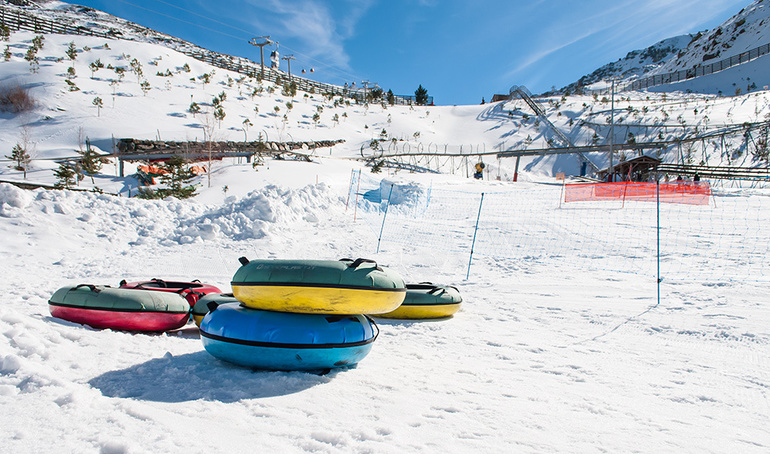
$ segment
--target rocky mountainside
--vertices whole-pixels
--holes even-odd
[[[605,88],[611,79],[626,83],[643,77],[674,72],[734,56],[770,42],[770,3],[763,0],[756,0],[716,28],[691,35],[683,35],[663,40],[645,49],[632,51],[624,58],[603,66],[560,90],[562,93],[573,92],[580,87]],[[740,70],[734,74],[740,79]]]
[[[659,42],[645,49],[631,51],[623,58],[605,65],[589,74],[582,77],[577,81],[561,89],[560,92],[573,92],[580,87],[590,87],[594,85],[606,85],[607,81],[613,79],[628,81],[643,77],[665,65],[679,54],[696,36],[688,34],[666,39]]]
[[[762,45],[770,43],[770,3],[763,0],[757,0],[748,6],[716,28],[709,31],[697,34],[693,40],[673,58],[651,71],[647,75],[661,74],[690,68],[703,64],[731,57],[750,50]]]

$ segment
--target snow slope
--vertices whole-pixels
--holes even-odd
[[[563,88],[558,92],[574,92],[577,87],[603,88],[607,85],[607,81],[614,79],[626,82],[650,75],[654,71],[663,66],[676,57],[677,53],[686,48],[695,36],[687,34],[663,40],[645,49],[631,51],[623,58],[603,66],[591,73],[582,77],[574,83]]]
[[[23,114],[0,113],[0,147],[6,155],[25,130],[35,153],[26,181],[53,183],[54,158],[74,156],[86,137],[103,151],[111,151],[113,136],[171,140],[201,139],[205,116],[186,111],[193,100],[210,112],[212,97],[225,93],[226,118],[213,129],[221,140],[255,139],[260,132],[270,140],[346,139],[342,145],[316,151],[313,161],[269,160],[256,168],[234,159],[216,162],[209,177],[197,177],[200,195],[188,200],[143,200],[125,197],[138,183],[130,176],[120,177],[114,160],[80,189],[96,187],[122,196],[71,191],[25,190],[0,182],[0,290],[5,296],[0,315],[0,445],[11,453],[56,452],[146,453],[165,452],[373,452],[767,452],[770,447],[768,391],[770,380],[770,312],[767,306],[767,191],[753,182],[719,188],[709,207],[663,207],[665,266],[678,265],[678,273],[665,274],[658,301],[653,257],[655,209],[644,202],[576,204],[559,208],[562,187],[554,184],[554,171],[577,169],[571,156],[524,159],[518,184],[511,183],[514,163],[489,157],[483,181],[465,178],[469,160],[439,156],[420,164],[442,169],[443,174],[373,173],[356,158],[372,139],[384,138],[383,146],[432,152],[544,146],[549,136],[520,100],[487,105],[432,108],[348,105],[301,92],[293,100],[278,88],[219,70],[205,86],[200,77],[212,68],[155,44],[46,35],[36,73],[23,58],[35,35],[14,32],[9,43],[13,58],[0,62],[0,83],[27,87],[39,106]],[[369,258],[400,273],[406,281],[457,284],[464,299],[461,311],[451,319],[426,322],[378,321],[381,331],[371,353],[357,367],[324,375],[248,370],[221,362],[205,353],[194,324],[174,332],[153,335],[97,330],[50,317],[46,301],[58,287],[83,283],[116,285],[122,279],[199,279],[227,290],[239,258]],[[631,132],[641,141],[763,120],[770,111],[767,91],[729,98],[687,94],[632,93],[617,98],[616,144]],[[607,139],[608,104],[589,96],[541,99],[550,119],[578,144]],[[766,166],[740,136],[688,150],[664,150],[666,160]],[[415,200],[428,197],[442,208],[434,218],[384,224],[384,207],[354,196],[392,182],[407,190],[388,216],[397,221],[425,210]],[[467,252],[482,192],[499,201],[481,235],[472,261]],[[144,75],[127,72],[122,80],[107,64],[128,68],[135,57]],[[366,183],[350,192],[351,171],[362,170]],[[25,181],[5,160],[0,178]],[[68,91],[67,68],[75,67],[77,91]],[[70,41],[79,49],[74,63],[64,55]],[[91,76],[89,65],[98,59],[106,65]],[[379,228],[385,224],[387,234],[378,247]]]

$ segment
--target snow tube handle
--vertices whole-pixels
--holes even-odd
[[[242,258],[241,256],[238,260],[241,264],[243,266],[248,265],[246,264],[250,263],[249,259],[247,259],[244,255]]]
[[[376,331],[372,340],[372,342],[376,340],[380,333],[380,330],[374,319],[367,315],[364,315],[365,318],[368,319],[371,324],[371,325]]]
[[[207,307],[209,311],[209,312],[213,312],[218,308],[219,304],[219,303],[212,301],[207,303]]]
[[[440,287],[434,286],[434,288],[429,291],[428,294],[432,295],[436,295],[436,294],[440,295],[444,293],[445,293],[445,289]]]
[[[348,268],[358,268],[361,264],[366,263],[371,263],[374,265],[373,268],[379,271],[383,271],[382,268],[377,265],[376,261],[369,259],[362,258],[358,258],[354,261],[348,258],[344,258],[339,260],[342,261],[347,262],[349,261],[353,263],[348,264]]]
[[[80,288],[85,287],[89,288],[92,292],[97,293],[97,294],[101,292],[101,289],[96,288],[96,286],[92,284],[80,284],[75,287],[71,290],[76,290]]]
[[[160,279],[154,278],[152,278],[150,282],[156,283],[157,284],[162,288],[167,288],[168,286],[165,281]],[[141,283],[138,287],[143,288],[143,286]]]

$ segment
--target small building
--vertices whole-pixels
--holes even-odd
[[[491,102],[493,102],[506,101],[512,98],[510,95],[496,94],[492,96]]]
[[[608,181],[608,173],[613,176],[612,181],[650,181],[649,174],[655,171],[662,161],[654,157],[643,155],[613,165],[612,169],[604,169],[597,172],[597,175],[601,181]]]

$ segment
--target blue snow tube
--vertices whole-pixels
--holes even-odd
[[[374,321],[363,315],[302,314],[270,311],[248,308],[239,303],[229,303],[218,305],[211,303],[211,310],[203,319],[200,326],[201,339],[207,352],[219,359],[242,366],[259,369],[292,371],[333,369],[355,365],[368,354],[379,332]]]

